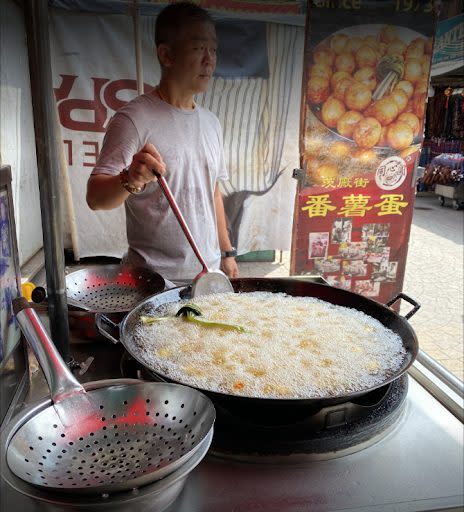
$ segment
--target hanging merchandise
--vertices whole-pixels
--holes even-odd
[[[425,137],[429,140],[434,137],[441,136],[443,132],[444,121],[445,105],[448,97],[444,94],[445,88],[443,87],[435,87],[435,93],[433,97],[428,100],[426,116]]]
[[[449,99],[453,92],[453,90],[451,87],[447,87],[444,92],[446,99],[445,105],[447,109],[449,106]]]
[[[426,139],[430,139],[438,137],[444,137],[449,140],[454,139],[464,139],[464,103],[463,88],[440,87],[435,87],[435,94],[428,99],[426,118],[426,128],[425,133]],[[449,148],[446,152],[452,152]]]
[[[299,275],[319,273],[331,284],[385,302],[402,289],[414,198],[414,166],[421,146],[428,87],[428,77],[431,59],[434,18],[430,2],[418,1],[415,9],[407,9],[406,3],[395,1],[378,2],[366,0],[355,11],[333,3],[313,1],[309,9],[305,42],[304,101],[300,142],[302,162],[295,212],[292,247],[291,272]]]
[[[449,131],[452,138],[464,140],[464,97],[461,92],[460,94],[455,91],[451,98],[452,105],[450,115],[450,129]]]
[[[447,128],[450,117],[450,98],[453,92],[453,90],[451,87],[447,87],[444,92],[445,98],[446,98],[445,103],[445,113],[444,120],[443,135],[447,136]]]

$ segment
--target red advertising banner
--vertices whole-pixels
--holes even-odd
[[[304,99],[300,145],[303,171],[297,194],[292,245],[291,273],[295,275],[320,274],[331,284],[385,302],[402,289],[415,194],[414,169],[422,138],[435,22],[431,2],[414,0],[403,2],[399,0],[380,2],[363,0],[346,2],[315,0],[309,6],[305,48]]]

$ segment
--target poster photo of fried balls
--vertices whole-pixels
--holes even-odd
[[[307,74],[306,91],[306,107],[304,143],[304,156],[308,185],[321,185],[340,178],[358,176],[374,171],[382,159],[394,155],[407,158],[419,151],[425,114],[433,41],[414,30],[396,25],[368,24],[344,28],[323,39],[310,52]]]

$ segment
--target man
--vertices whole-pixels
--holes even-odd
[[[125,260],[133,264],[151,267],[169,280],[179,283],[190,281],[202,270],[155,178],[154,170],[165,177],[208,266],[213,269],[221,268],[229,277],[239,277],[234,250],[229,240],[223,203],[218,181],[228,179],[223,150],[222,133],[218,119],[210,112],[195,104],[194,96],[207,90],[215,68],[217,43],[214,25],[208,13],[194,4],[184,2],[169,5],[158,16],[155,28],[155,41],[161,69],[160,84],[151,92],[137,97],[119,110],[109,124],[98,161],[89,179],[87,189],[87,202],[91,209],[113,209],[125,202],[127,235],[129,247]]]

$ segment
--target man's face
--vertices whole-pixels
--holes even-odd
[[[211,23],[205,22],[194,22],[183,27],[175,41],[169,47],[167,66],[169,75],[172,78],[185,90],[193,94],[197,94],[206,91],[216,66],[216,57],[217,45],[216,32],[214,27]]]

